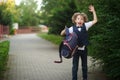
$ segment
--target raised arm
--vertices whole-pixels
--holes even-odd
[[[97,17],[96,12],[93,5],[90,5],[89,7],[89,11],[93,13],[93,21],[92,19],[93,26],[96,22],[97,24]]]

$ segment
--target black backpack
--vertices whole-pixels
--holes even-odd
[[[75,52],[78,47],[77,44],[78,46],[78,38],[77,34],[73,31],[73,33],[69,33],[69,31],[67,27],[66,27],[65,31],[66,35],[62,42],[60,43],[59,48],[59,53],[60,61],[53,61],[56,63],[62,63],[63,59],[62,61],[62,56],[67,59],[73,58],[71,57],[73,56]]]

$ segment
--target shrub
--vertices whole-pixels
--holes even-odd
[[[0,42],[0,77],[4,76],[3,75],[4,70],[5,72],[6,66],[6,65],[8,57],[9,45],[9,41],[2,41],[4,42]]]

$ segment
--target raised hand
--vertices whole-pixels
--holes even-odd
[[[92,12],[96,11],[95,10],[93,5],[90,5],[89,7],[89,11]]]

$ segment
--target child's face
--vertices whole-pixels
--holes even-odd
[[[84,22],[84,20],[83,16],[79,15],[78,15],[75,20],[76,26],[82,26]]]

